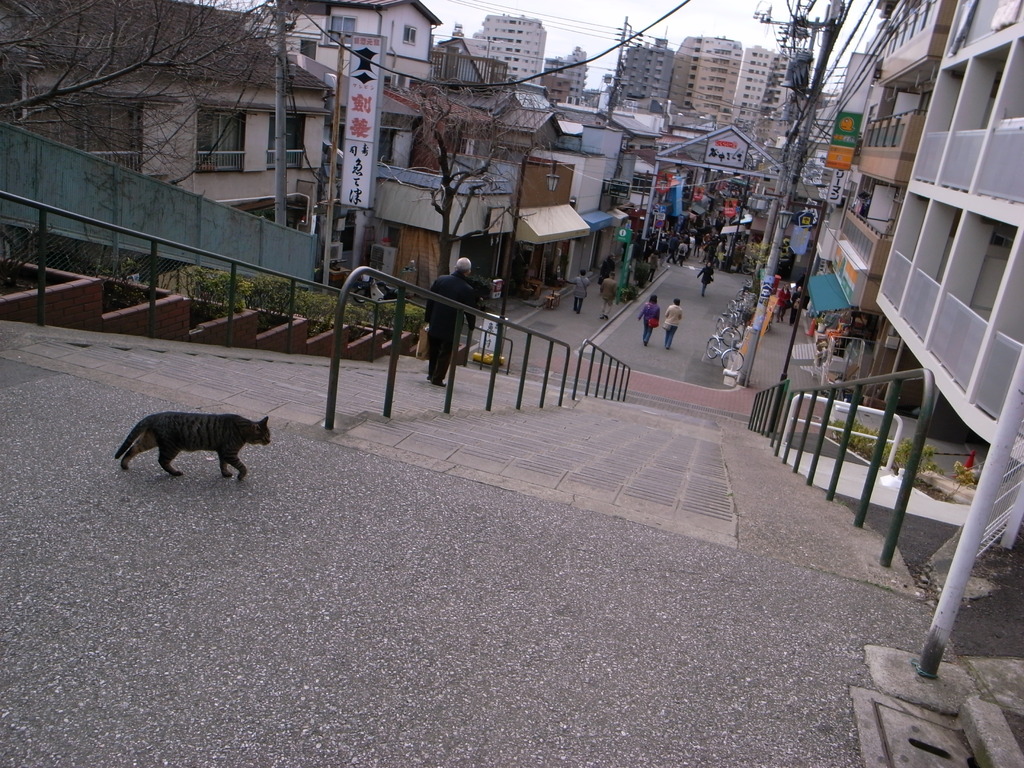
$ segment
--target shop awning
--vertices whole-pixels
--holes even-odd
[[[721,233],[723,235],[735,234],[738,232],[746,232],[748,231],[745,226],[737,225],[730,225],[722,228]]]
[[[695,202],[690,204],[690,211],[699,215],[703,215],[707,210],[706,206],[698,202]]]
[[[545,243],[585,236],[591,232],[590,226],[569,204],[553,206],[521,209],[516,230],[516,240],[535,243]]]
[[[616,222],[610,214],[599,210],[595,210],[581,214],[581,218],[588,224],[591,231],[597,231],[613,225]]]
[[[836,276],[831,274],[811,276],[808,285],[812,307],[815,312],[824,312],[845,309],[851,306]]]
[[[625,220],[629,218],[627,214],[622,211],[618,209],[612,209],[606,212],[613,218],[616,225],[618,225]]]

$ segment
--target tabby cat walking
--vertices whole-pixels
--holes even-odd
[[[220,461],[220,469],[223,477],[232,477],[228,464],[238,469],[237,479],[241,480],[247,475],[247,468],[239,459],[239,451],[247,444],[270,444],[270,435],[267,416],[258,422],[233,414],[162,412],[145,417],[135,425],[114,456],[121,459],[121,469],[128,470],[130,461],[137,455],[155,447],[159,449],[158,463],[171,476],[182,476],[182,472],[170,464],[181,451],[207,450],[216,452]]]

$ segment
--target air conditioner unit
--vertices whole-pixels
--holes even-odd
[[[398,248],[376,244],[370,246],[369,262],[369,266],[380,271],[390,275],[394,275],[394,267]]]

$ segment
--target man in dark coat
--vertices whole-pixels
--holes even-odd
[[[445,386],[444,377],[449,367],[455,342],[455,326],[458,309],[429,299],[425,309],[425,319],[428,325],[428,377],[431,383],[437,386]],[[430,291],[472,308],[476,306],[476,292],[467,278],[473,266],[468,258],[460,258],[456,263],[456,269],[453,273],[437,278],[431,286]],[[475,316],[467,313],[464,319],[470,330],[475,329]]]

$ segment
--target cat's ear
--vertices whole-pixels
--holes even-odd
[[[269,416],[265,416],[262,420],[258,422],[258,426],[265,429],[267,427],[268,423]]]

